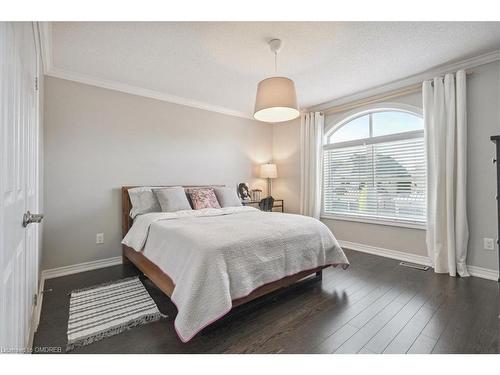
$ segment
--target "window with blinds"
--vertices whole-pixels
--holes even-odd
[[[364,114],[333,128],[334,130],[326,135],[323,153],[323,213],[333,215],[419,223],[424,223],[426,216],[426,163],[424,143],[423,124],[421,117],[412,113],[388,110]]]

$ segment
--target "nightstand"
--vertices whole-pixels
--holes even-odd
[[[282,199],[275,199],[274,201],[273,210],[276,208],[280,209],[283,214],[284,212],[284,200]],[[251,206],[256,205],[257,207],[255,208],[258,208],[260,201],[242,201],[242,205],[247,206]]]

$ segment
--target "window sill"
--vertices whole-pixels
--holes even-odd
[[[373,218],[365,217],[359,217],[343,215],[338,215],[322,213],[320,217],[322,219],[340,220],[345,221],[349,221],[361,223],[365,223],[378,225],[389,226],[401,227],[422,230],[426,230],[426,224],[424,223],[405,221],[398,221],[394,220]]]

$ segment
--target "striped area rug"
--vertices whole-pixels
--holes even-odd
[[[158,320],[163,316],[158,309],[155,303],[137,276],[117,281],[77,290],[71,292],[67,335],[68,339],[67,352],[77,347],[86,345],[120,333],[132,327]]]

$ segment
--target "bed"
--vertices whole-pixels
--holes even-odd
[[[137,186],[123,186],[122,191],[122,207],[123,257],[124,263],[131,262],[171,299],[178,311],[174,324],[177,333],[182,342],[187,342],[205,327],[222,317],[235,307],[313,275],[320,281],[323,268],[331,266],[347,267],[349,263],[337,241],[323,223],[305,216],[260,211],[250,207],[232,207],[174,212],[148,213],[133,220],[130,216],[131,205],[128,190]],[[196,188],[202,186],[185,186],[185,188]]]

